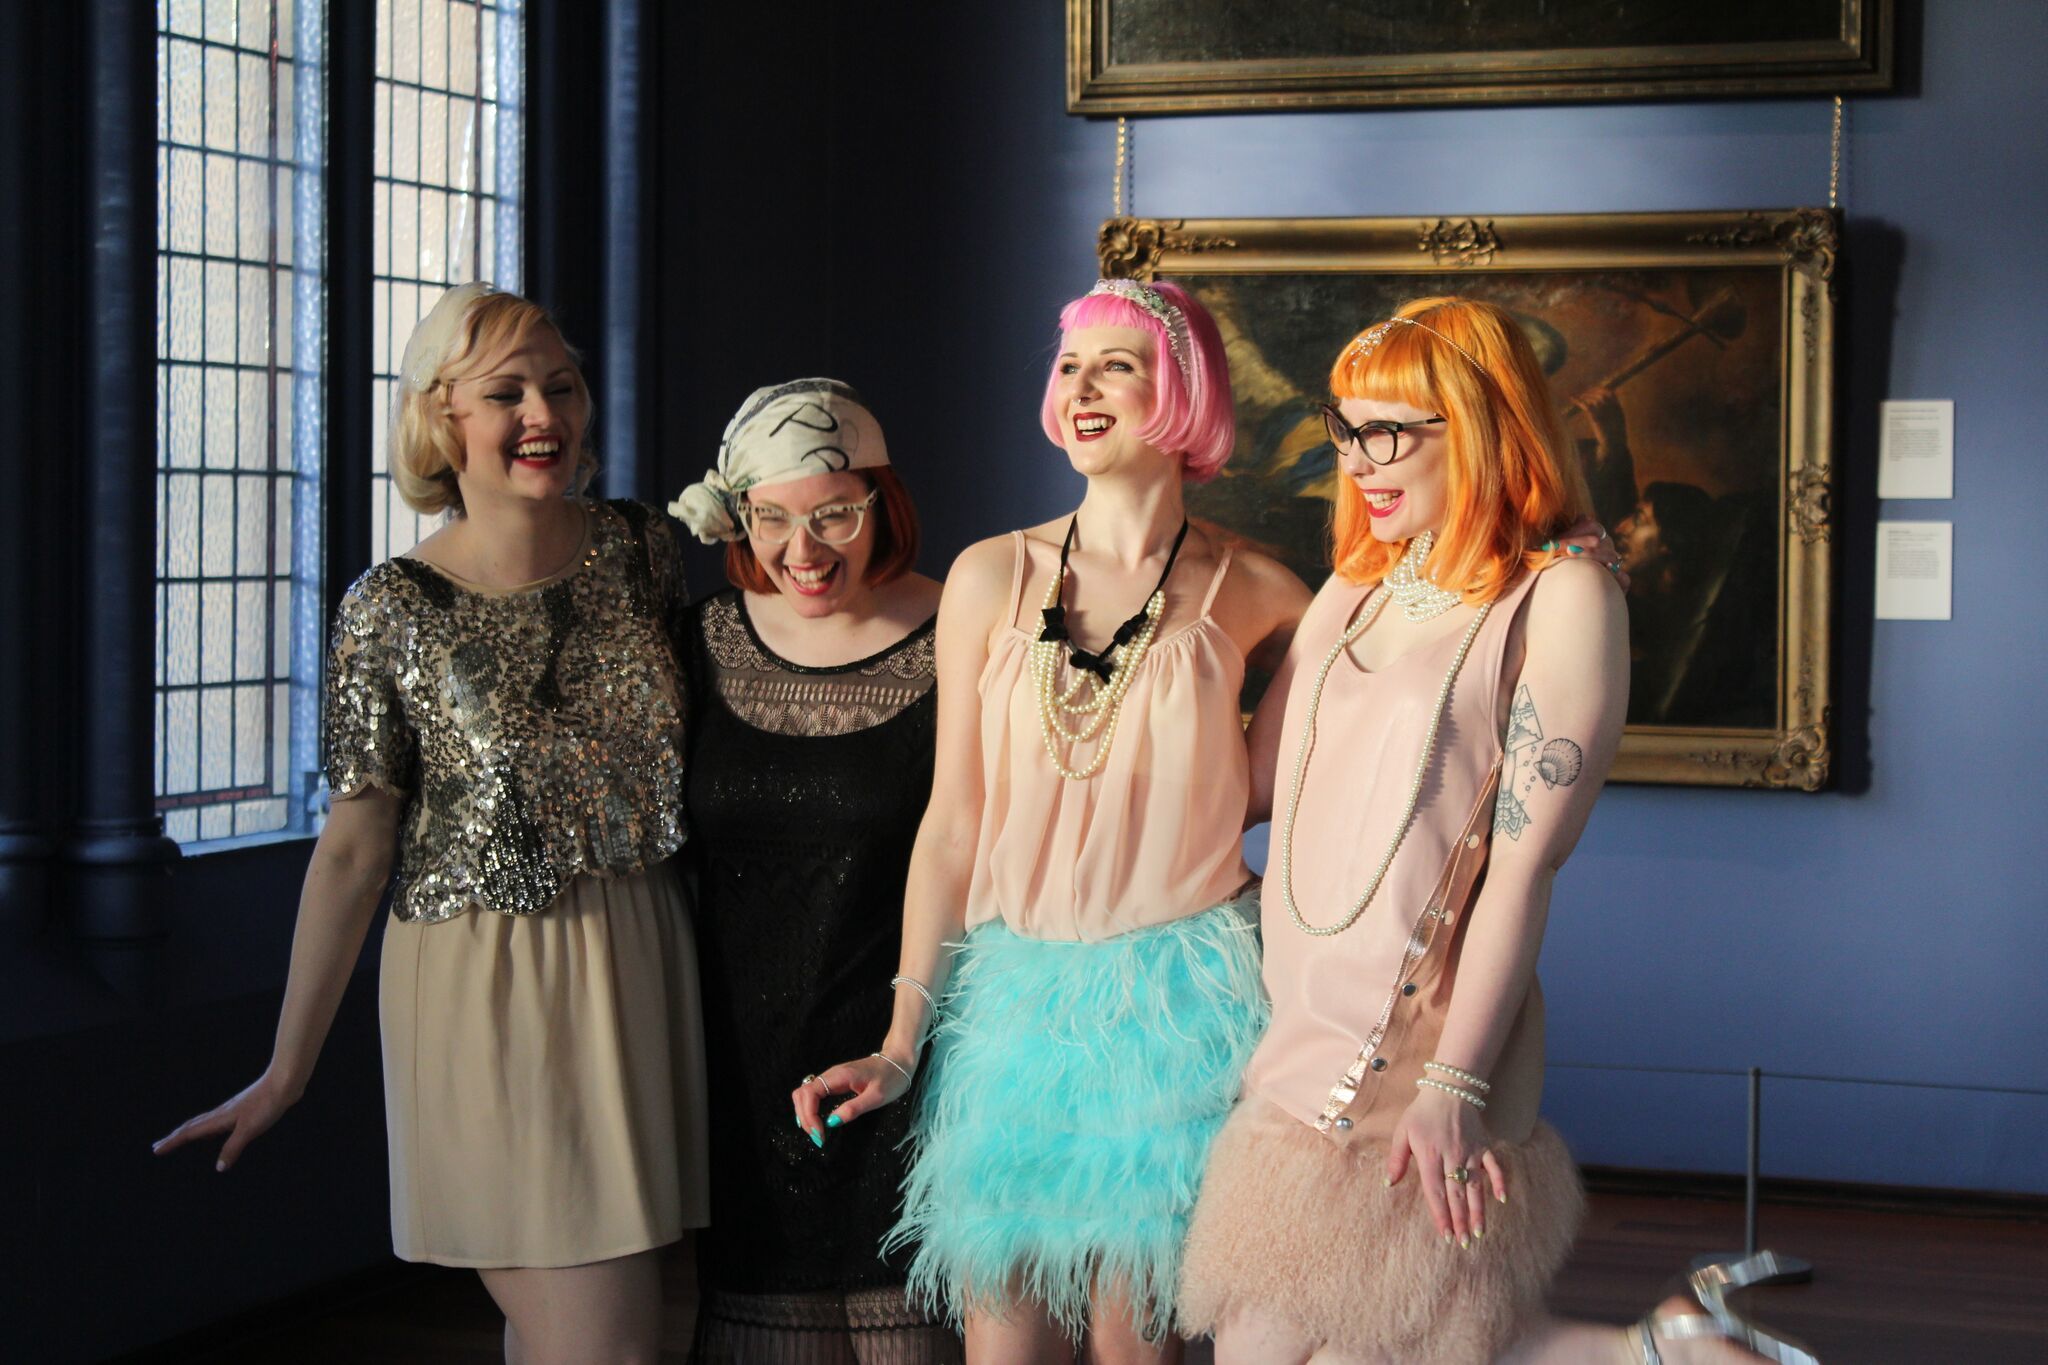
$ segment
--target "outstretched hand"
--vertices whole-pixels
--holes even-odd
[[[915,1060],[906,1065],[876,1055],[838,1064],[799,1084],[790,1092],[798,1125],[817,1146],[823,1147],[825,1130],[841,1126],[900,1097],[910,1089]]]
[[[152,1145],[153,1154],[161,1156],[191,1142],[226,1134],[216,1160],[216,1170],[224,1172],[233,1166],[249,1143],[270,1129],[295,1101],[297,1096],[286,1096],[267,1074],[215,1109],[192,1118]]]

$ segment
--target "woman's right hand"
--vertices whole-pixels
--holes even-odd
[[[216,1170],[224,1172],[234,1165],[247,1145],[272,1127],[298,1097],[288,1094],[266,1073],[258,1080],[223,1104],[184,1123],[152,1146],[153,1153],[160,1156],[191,1142],[225,1133],[226,1137],[216,1160]]]
[[[839,1127],[874,1109],[895,1101],[910,1090],[915,1058],[906,1064],[902,1058],[886,1059],[879,1055],[834,1065],[814,1078],[807,1078],[790,1092],[798,1126],[822,1149],[826,1129]],[[845,1096],[825,1115],[827,1097]]]

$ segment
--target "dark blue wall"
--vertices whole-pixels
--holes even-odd
[[[1744,1068],[1925,1086],[1766,1081],[1764,1168],[1773,1175],[2048,1192],[2032,1136],[2048,1125],[2048,1101],[1968,1087],[2048,1088],[2041,975],[2048,956],[2048,903],[2030,858],[2040,814],[2031,786],[2048,765],[2037,670],[2045,656],[2041,511],[2048,502],[2042,362],[2048,258],[2031,240],[2048,211],[2040,138],[2048,127],[2048,7],[2029,0],[1903,6],[1904,91],[1850,102],[1842,295],[1840,788],[1822,795],[1615,787],[1559,883],[1542,970],[1552,1008],[1550,1113],[1584,1161],[1652,1168],[1732,1170],[1742,1161],[1743,1081],[1683,1074],[1685,1068]],[[732,182],[701,209],[698,245],[749,270],[743,280],[694,284],[712,324],[665,467],[672,488],[706,462],[720,423],[752,384],[823,369],[866,389],[927,515],[931,572],[968,541],[1069,507],[1078,485],[1036,430],[1035,408],[1058,305],[1092,280],[1094,229],[1109,210],[1114,126],[1062,113],[1060,7],[975,5],[941,19],[844,14],[798,69],[776,66],[747,91],[720,90],[725,128],[705,133],[732,167],[773,166],[776,184]],[[1136,210],[1148,216],[1432,215],[1783,207],[1826,203],[1830,106],[1818,97],[1795,101],[1158,118],[1136,122]],[[1958,497],[1881,511],[1956,521],[1955,621],[1871,622],[1875,406],[1888,397],[1957,401]],[[799,136],[753,139],[730,128],[807,107]]]

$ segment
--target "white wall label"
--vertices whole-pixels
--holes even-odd
[[[1881,404],[1878,496],[1882,499],[1949,499],[1953,497],[1953,468],[1954,404],[1952,400],[1926,400],[1918,401],[1886,401]]]
[[[1882,521],[1878,523],[1876,615],[1877,619],[1948,620],[1952,618],[1952,522]]]

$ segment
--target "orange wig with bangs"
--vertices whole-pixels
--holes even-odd
[[[1394,314],[1419,325],[1388,327],[1372,345],[1370,328],[1348,343],[1331,368],[1330,385],[1333,396],[1412,405],[1445,416],[1448,505],[1427,570],[1437,583],[1476,605],[1494,599],[1525,569],[1539,568],[1558,554],[1540,547],[1590,512],[1590,499],[1580,466],[1567,450],[1545,376],[1524,333],[1509,312],[1484,301],[1435,296],[1409,302]],[[1362,493],[1349,479],[1339,478],[1334,518],[1333,568],[1349,582],[1380,581],[1406,551],[1406,543],[1383,543],[1373,536]]]

